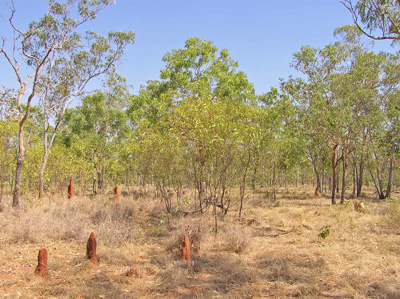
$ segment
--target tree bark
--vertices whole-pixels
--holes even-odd
[[[353,160],[353,185],[351,198],[354,198],[356,196],[357,182],[357,165],[354,157]]]
[[[322,193],[321,181],[320,174],[317,169],[316,162],[316,160],[312,158],[310,159],[312,159],[312,163],[314,172],[316,179],[316,187],[320,194],[321,193]]]
[[[342,154],[343,160],[343,165],[342,182],[341,199],[341,204],[344,204],[344,198],[346,183],[346,173],[347,161],[345,149],[343,148]]]
[[[357,197],[360,197],[361,195],[362,187],[364,172],[364,167],[363,156],[361,156],[361,160],[359,166],[357,181]]]
[[[331,162],[332,170],[332,187],[331,202],[332,204],[336,204],[336,164],[336,151],[337,145],[335,145],[332,150],[332,158]]]
[[[47,163],[48,158],[49,154],[47,150],[44,155],[39,175],[39,199],[42,199],[44,194],[44,174]]]
[[[395,138],[393,138],[391,152],[391,156],[389,172],[388,179],[387,188],[385,197],[388,198],[390,198],[391,194],[391,189],[393,178],[393,172],[394,158],[395,142]]]
[[[250,166],[251,158],[251,153],[252,152],[248,151],[248,155],[247,160],[245,165],[245,169],[243,170],[241,183],[240,186],[240,202],[239,215],[239,219],[241,216],[243,206],[244,196],[246,185],[246,179],[248,170]]]
[[[12,206],[14,207],[18,207],[20,202],[20,192],[21,178],[22,172],[23,154],[23,150],[20,149],[19,153],[17,157],[16,171],[15,178],[13,195],[13,199]]]
[[[15,179],[13,195],[13,199],[12,206],[14,207],[18,207],[20,202],[20,191],[22,172],[22,168],[25,150],[24,143],[24,125],[26,118],[23,118],[20,123],[19,130],[18,140],[19,142],[16,167]]]

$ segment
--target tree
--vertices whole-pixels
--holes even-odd
[[[110,89],[113,89],[113,96],[114,106],[121,107],[121,97],[124,97],[125,89],[117,90],[122,86],[125,79],[114,72],[116,62],[121,59],[127,45],[134,42],[134,32],[110,32],[107,39],[92,32],[88,32],[85,38],[86,42],[81,44],[76,41],[76,45],[64,53],[65,57],[59,58],[51,63],[46,70],[46,74],[41,77],[41,82],[39,86],[40,102],[44,117],[43,128],[43,138],[44,152],[39,179],[39,199],[43,194],[43,177],[47,162],[54,139],[59,130],[67,108],[76,99],[84,95],[86,86],[91,80],[104,74],[109,74],[108,83]],[[50,122],[54,122],[54,127],[50,127]],[[121,84],[116,83],[121,80]]]
[[[118,47],[112,51],[107,45],[107,40],[98,36],[94,33],[88,33],[85,40],[89,42],[87,51],[81,42],[81,36],[77,32],[78,27],[85,23],[94,19],[99,12],[110,4],[110,0],[95,0],[91,1],[79,0],[72,0],[62,4],[53,0],[49,0],[47,13],[37,21],[31,22],[26,30],[18,29],[14,23],[15,7],[12,0],[10,1],[11,15],[8,21],[11,28],[13,43],[11,47],[6,48],[6,37],[1,37],[2,43],[0,47],[0,52],[8,63],[16,77],[19,86],[15,102],[19,115],[18,149],[15,180],[15,185],[13,197],[13,206],[19,206],[19,198],[22,168],[25,152],[25,140],[24,127],[31,110],[32,101],[40,89],[45,98],[49,94],[52,101],[58,100],[58,106],[67,107],[69,102],[82,91],[87,82],[97,73],[90,64],[94,62],[104,70],[104,65],[112,66],[112,61],[118,60],[125,45],[133,41],[134,36],[133,32],[123,33],[117,32],[109,34],[109,41]],[[60,85],[61,81],[51,82],[55,75],[61,75],[62,79],[67,81]],[[68,70],[77,66],[76,72],[66,73],[64,67]],[[23,107],[23,99],[27,93],[26,105]],[[61,115],[66,108],[62,108],[57,115]],[[70,93],[69,88],[73,86],[75,90]]]
[[[110,174],[113,169],[118,169],[117,164],[118,164],[119,144],[122,138],[128,134],[128,121],[127,116],[124,110],[120,109],[122,104],[120,101],[114,103],[114,97],[108,94],[98,91],[97,93],[86,97],[82,100],[82,104],[73,109],[69,110],[65,118],[65,124],[67,127],[64,133],[64,141],[66,145],[72,149],[74,144],[79,144],[79,154],[92,168],[94,172],[93,185],[93,194],[103,190],[105,186],[105,180],[106,174]]]
[[[395,153],[398,143],[400,106],[399,97],[400,68],[399,59],[396,55],[387,55],[382,55],[381,70],[379,89],[379,94],[376,98],[376,101],[369,107],[375,112],[369,114],[367,129],[369,146],[368,148],[369,160],[369,170],[377,191],[379,198],[383,199],[390,197],[393,178]]]
[[[377,87],[380,81],[380,57],[371,53],[367,53],[360,40],[361,33],[358,29],[351,26],[344,26],[335,30],[335,35],[341,35],[344,42],[339,42],[326,46],[322,49],[314,49],[310,47],[303,47],[301,51],[294,54],[294,67],[307,75],[308,82],[302,85],[300,96],[294,97],[297,102],[296,106],[298,110],[301,125],[310,138],[327,145],[331,149],[332,189],[332,204],[336,203],[337,166],[342,163],[342,183],[341,202],[344,203],[345,181],[348,164],[348,157],[355,149],[354,139],[356,140],[362,126],[366,121],[365,115],[366,105],[375,99],[378,93]]]
[[[168,89],[176,91],[173,99],[176,101],[189,97],[210,97],[214,100],[220,100],[242,102],[250,101],[254,99],[254,90],[253,85],[249,83],[246,75],[241,71],[237,71],[238,63],[231,58],[227,49],[223,49],[218,54],[218,50],[211,41],[202,40],[195,37],[187,38],[184,49],[178,49],[164,55],[163,60],[167,65],[161,72],[160,78],[166,81]]]
[[[339,0],[351,13],[355,24],[365,35],[375,40],[400,40],[400,2],[395,0],[359,0],[355,1],[351,0]]]
[[[179,185],[178,180],[186,173],[186,180],[196,187],[196,211],[203,212],[212,207],[217,230],[217,211],[221,211],[221,215],[225,215],[230,208],[230,197],[226,196],[226,189],[242,176],[236,173],[239,167],[246,173],[250,163],[244,163],[253,146],[252,124],[253,116],[251,111],[256,110],[254,89],[243,72],[238,71],[238,63],[231,58],[225,48],[219,52],[212,42],[190,37],[185,43],[185,47],[166,54],[163,59],[167,64],[161,72],[161,81],[149,81],[147,86],[141,89],[139,95],[133,98],[131,106],[128,110],[131,118],[131,128],[139,128],[137,139],[141,173],[149,173],[162,194],[167,187]],[[167,211],[172,210],[168,202]],[[243,156],[243,160],[235,158]],[[175,166],[170,165],[175,160]]]

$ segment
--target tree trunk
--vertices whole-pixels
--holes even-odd
[[[48,151],[44,153],[42,164],[39,175],[39,199],[41,199],[43,198],[44,190],[44,174],[47,163],[48,158],[49,154]]]
[[[357,181],[357,197],[359,197],[361,196],[362,186],[363,181],[364,167],[363,156],[361,156],[361,160],[359,166],[358,176]]]
[[[97,187],[96,177],[97,176],[93,175],[92,188],[92,194],[95,194],[93,195],[97,194],[97,190],[96,185]]]
[[[393,178],[393,172],[394,158],[395,140],[394,138],[392,142],[391,155],[390,166],[389,171],[387,187],[385,198],[390,198],[391,194],[391,189]]]
[[[339,181],[340,175],[340,168],[336,167],[337,168],[336,181],[336,193],[339,193],[340,189],[339,183],[340,179]]]
[[[104,166],[103,168],[100,164],[99,167],[96,167],[97,175],[98,191],[99,192],[101,192],[103,190],[104,186]]]
[[[214,200],[213,212],[214,218],[214,222],[215,228],[214,226],[215,231],[215,235],[217,235],[218,231],[218,220],[216,208],[216,200]]]
[[[276,202],[276,169],[275,162],[274,160],[273,168],[273,172],[272,183],[273,191],[272,198],[273,202]]]
[[[344,198],[346,183],[346,164],[347,162],[345,150],[344,148],[342,153],[343,161],[343,165],[342,182],[341,199],[341,204],[344,204]]]
[[[332,187],[331,202],[332,204],[336,204],[336,150],[337,146],[336,145],[333,149],[332,154],[331,167],[332,165]]]
[[[240,188],[240,202],[239,217],[240,219],[241,215],[243,206],[244,196],[246,185],[246,183],[247,173],[250,166],[251,158],[251,154],[250,149],[248,152],[247,159],[244,170],[243,170],[242,174],[242,178]]]
[[[321,186],[321,182],[320,173],[318,172],[315,159],[312,159],[312,163],[314,171],[314,172],[316,179],[316,186],[317,190],[321,193],[322,191]]]
[[[251,182],[252,190],[255,191],[256,189],[256,173],[257,171],[256,166],[253,171]]]
[[[357,166],[355,162],[353,162],[353,185],[351,198],[355,198],[356,194],[357,184]]]
[[[21,150],[21,148],[19,149],[19,153],[17,157],[16,172],[15,177],[14,188],[13,197],[13,201],[12,205],[13,207],[17,207],[19,206],[20,198],[20,192],[21,178],[22,172],[23,154],[23,150],[24,152],[23,146]]]
[[[26,119],[27,115],[25,115],[25,116],[21,121],[19,128],[19,134],[18,139],[19,143],[18,150],[16,167],[15,174],[15,179],[13,197],[13,201],[12,206],[14,207],[18,207],[20,202],[20,192],[22,173],[22,169],[24,156],[25,152],[24,141],[24,123]]]

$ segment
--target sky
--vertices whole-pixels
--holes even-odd
[[[136,34],[135,44],[129,47],[117,70],[133,87],[132,93],[137,94],[141,85],[145,85],[147,80],[158,80],[160,71],[165,65],[161,58],[173,49],[183,48],[186,38],[195,37],[212,41],[219,50],[226,48],[233,59],[239,62],[239,69],[247,74],[249,81],[253,83],[257,94],[268,92],[270,88],[279,86],[279,78],[287,79],[289,75],[300,76],[290,65],[293,53],[299,51],[302,46],[322,47],[337,40],[333,37],[334,28],[352,23],[351,13],[337,0],[177,0],[116,0],[116,5],[112,5],[99,13],[96,19],[88,24],[87,28],[103,35],[115,30],[133,30]],[[30,21],[38,19],[46,10],[46,0],[14,0],[16,10],[15,19],[18,25],[25,26]],[[0,56],[0,84],[7,85],[14,84],[11,69],[5,63],[4,58]],[[395,52],[388,42],[375,42],[375,51]],[[10,31],[5,21],[0,19],[0,35],[7,35]],[[4,4],[6,0],[0,0],[0,14],[4,17],[8,17],[8,9]]]

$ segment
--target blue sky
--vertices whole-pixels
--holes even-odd
[[[227,48],[232,58],[239,62],[239,69],[247,74],[249,81],[253,83],[258,94],[266,92],[273,86],[278,87],[279,78],[286,78],[290,75],[298,75],[294,69],[290,68],[293,53],[297,51],[304,45],[320,47],[334,41],[333,32],[336,27],[352,23],[351,14],[336,0],[205,0],[116,0],[116,4],[102,11],[95,20],[87,28],[104,35],[111,30],[132,30],[136,32],[136,43],[128,49],[125,56],[118,69],[121,74],[126,77],[129,84],[134,85],[133,93],[137,93],[141,85],[150,80],[158,79],[160,71],[164,66],[162,56],[173,49],[182,48],[186,39],[194,36],[211,41],[220,49]],[[46,0],[14,0],[17,11],[15,19],[20,24],[24,24],[39,17],[46,11]],[[0,56],[0,83],[10,85],[11,70],[4,62],[4,58]],[[375,42],[375,51],[383,50],[395,52],[388,42]],[[5,0],[0,0],[0,14],[8,17],[7,10],[4,4]],[[6,34],[8,29],[5,22],[0,20],[0,34]]]

